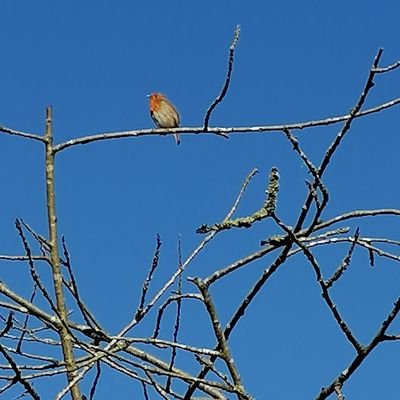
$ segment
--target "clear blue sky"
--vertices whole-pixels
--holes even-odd
[[[0,125],[30,132],[43,133],[45,105],[54,106],[55,142],[95,133],[153,127],[145,95],[153,91],[165,91],[180,111],[183,126],[201,126],[205,111],[220,90],[225,75],[228,50],[236,23],[242,27],[229,94],[212,116],[211,126],[241,126],[296,122],[344,114],[354,106],[379,46],[385,49],[381,65],[388,65],[400,59],[399,25],[400,5],[399,0],[377,1],[220,1],[52,1],[28,2],[4,0],[0,6],[1,92]],[[180,148],[170,136],[115,140],[72,148],[58,155],[56,168],[57,194],[60,233],[65,234],[82,293],[86,301],[110,333],[117,333],[127,322],[138,302],[141,284],[151,260],[157,231],[163,240],[160,270],[155,283],[158,289],[177,264],[176,245],[178,234],[182,237],[183,256],[187,256],[201,239],[194,231],[202,224],[220,221],[231,205],[243,179],[253,167],[260,169],[237,215],[247,215],[262,205],[268,170],[277,165],[282,179],[278,213],[288,225],[294,223],[306,192],[307,172],[281,133],[233,135],[229,140],[209,135],[183,135]],[[324,304],[309,266],[300,255],[279,272],[253,303],[230,342],[246,388],[258,399],[311,399],[345,367],[354,354]],[[335,157],[326,178],[332,200],[325,217],[360,208],[398,207],[399,203],[399,108],[359,120]],[[14,219],[21,216],[40,233],[46,234],[43,158],[42,145],[0,134],[0,236],[0,254],[19,254],[23,251],[14,228]],[[333,291],[334,298],[359,339],[367,344],[400,292],[400,267],[378,260],[375,270],[369,267],[367,256],[360,249],[347,277]],[[343,389],[348,399],[398,399],[398,343],[379,347]],[[185,275],[203,277],[258,248],[260,240],[279,231],[267,222],[250,231],[223,234],[190,268]],[[213,289],[223,323],[228,320],[238,301],[272,259],[268,259],[249,267]],[[106,372],[95,399],[141,399],[141,387],[127,378]],[[339,126],[327,129],[318,128],[298,133],[301,143],[317,165]],[[400,70],[378,78],[366,106],[373,106],[400,96]],[[204,332],[195,328],[202,312],[190,304],[184,311],[182,342],[204,345]],[[18,293],[29,295],[31,288],[24,272],[27,266],[2,263],[1,276]],[[361,225],[364,236],[399,235],[399,221],[385,218]],[[323,258],[326,271],[333,271],[347,249],[339,246],[336,253]],[[147,334],[144,328],[132,334]],[[184,289],[195,291],[188,282]],[[46,265],[40,269],[45,278]]]

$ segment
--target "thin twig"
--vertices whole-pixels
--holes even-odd
[[[91,313],[83,302],[80,296],[77,283],[72,269],[71,261],[69,253],[66,244],[65,238],[63,235],[61,239],[62,243],[63,251],[65,259],[65,265],[68,271],[71,287],[68,284],[68,288],[70,288],[72,294],[75,299],[79,309],[87,325],[98,331],[102,331],[100,324],[96,320],[92,313]]]
[[[144,398],[144,400],[149,400],[148,391],[147,393],[147,388],[146,384],[142,381],[142,383],[141,381]]]
[[[0,338],[4,336],[9,332],[13,325],[13,312],[9,312],[9,314],[6,320],[6,321],[5,325],[3,329],[0,333]]]
[[[216,106],[221,103],[226,94],[228,90],[232,72],[233,66],[235,49],[239,38],[240,32],[240,27],[238,24],[234,33],[234,38],[230,46],[229,51],[228,68],[223,87],[220,93],[210,106],[206,112],[204,120],[204,131],[207,131],[209,126],[209,121],[212,113]]]
[[[314,232],[318,230],[324,229],[340,222],[352,219],[367,217],[379,215],[383,216],[385,215],[400,216],[400,209],[372,209],[370,210],[356,210],[346,213],[340,215],[332,218],[325,221],[319,222],[314,228]],[[300,233],[296,233],[297,236],[302,236],[306,231],[301,231]]]
[[[170,400],[170,399],[167,395],[168,392],[153,378],[151,373],[146,370],[145,369],[145,373],[147,377],[150,381],[153,388],[164,400]]]
[[[373,72],[376,73],[385,73],[391,71],[400,67],[400,60],[386,67],[380,67],[382,68],[375,67],[377,68],[373,68]]]
[[[148,289],[153,277],[154,272],[159,264],[159,260],[160,250],[162,244],[159,233],[156,236],[156,246],[152,260],[152,263],[149,269],[148,274],[143,284],[140,302],[135,317],[138,321],[142,318],[143,314],[143,310],[145,305],[146,297]]]
[[[267,198],[264,202],[262,207],[249,216],[232,219],[225,219],[220,223],[216,223],[212,225],[202,224],[195,232],[200,234],[208,233],[212,231],[222,231],[237,228],[250,228],[256,222],[261,221],[268,217],[271,212],[273,212],[276,206],[278,191],[279,193],[279,173],[277,167],[272,167],[270,173],[268,187],[266,191]],[[246,187],[257,170],[255,168],[247,177],[243,187],[243,195],[245,187]]]
[[[215,336],[218,344],[217,346],[221,353],[221,356],[225,363],[233,380],[235,389],[239,400],[244,399],[251,399],[247,394],[246,396],[241,380],[240,376],[235,364],[228,344],[219,319],[216,308],[209,292],[208,288],[200,278],[188,279],[193,282],[197,286],[203,297],[204,304],[209,315],[214,331]]]
[[[0,255],[0,260],[11,261],[23,261],[21,262],[29,261],[29,257],[25,256],[20,256],[4,255]],[[31,258],[34,261],[44,261],[49,262],[48,257],[44,256],[39,256],[31,255],[30,259]]]
[[[21,223],[26,229],[35,239],[38,242],[41,249],[43,255],[50,252],[50,245],[47,239],[45,238],[41,235],[37,233],[21,218],[19,219]]]
[[[233,206],[231,209],[229,218],[225,217],[222,222],[211,225],[204,224],[199,227],[195,232],[203,234],[215,231],[221,232],[219,231],[228,230],[237,227],[244,227],[248,228],[256,221],[258,221],[266,217],[266,212],[264,207],[263,207],[250,216],[246,217],[239,218],[232,220],[231,217],[236,210],[245,192],[245,191],[251,180],[258,172],[258,171],[255,167],[248,175],[245,179],[240,190],[238,197],[237,197]]]
[[[100,362],[97,362],[96,365],[96,374],[91,387],[89,396],[89,400],[93,400],[96,390],[101,374],[101,366]]]
[[[345,257],[342,262],[339,266],[335,271],[331,278],[330,278],[324,282],[325,287],[328,289],[341,277],[347,268],[350,263],[355,246],[357,243],[359,236],[359,228],[357,228],[355,233],[354,238],[348,251]]]
[[[23,231],[19,219],[16,219],[15,224],[17,230],[22,242],[26,253],[28,258],[28,264],[30,268],[30,273],[35,285],[38,287],[43,296],[47,301],[50,306],[51,310],[61,319],[58,310],[46,288],[41,281],[39,276],[37,272],[33,261],[31,256],[31,252],[30,248]]]
[[[4,126],[0,126],[0,132],[2,132],[11,135],[22,137],[35,140],[38,141],[45,142],[45,138],[39,135],[25,132],[20,131],[11,129]]]
[[[29,312],[25,317],[25,318],[22,329],[20,338],[16,347],[17,352],[20,353],[21,351],[23,341],[27,331],[27,328],[30,317],[30,316]],[[29,301],[31,304],[34,301],[36,294],[37,285],[35,284],[30,298]]]
[[[155,321],[155,326],[152,337],[154,339],[158,337],[160,331],[161,321],[163,316],[166,309],[171,303],[180,301],[183,299],[195,299],[201,301],[202,301],[202,299],[200,295],[196,293],[190,293],[186,294],[175,294],[167,299],[159,308],[157,314],[156,323]]]
[[[323,196],[323,203],[318,207],[323,207],[323,204],[327,203],[329,199],[329,195],[327,190],[320,177],[319,172],[317,167],[315,167],[311,161],[300,147],[298,140],[290,131],[289,129],[285,129],[284,132],[287,138],[288,138],[294,149],[307,167],[308,171],[310,172],[314,179],[317,187],[319,187]]]
[[[178,279],[177,288],[178,299],[177,300],[177,305],[175,323],[173,334],[173,342],[178,343],[178,336],[180,325],[181,318],[182,298],[180,297],[182,294],[182,275],[180,275]],[[173,346],[171,354],[170,369],[172,371],[174,367],[177,354],[177,348]],[[178,264],[182,266],[181,238],[179,236],[178,241]],[[166,384],[166,390],[169,394],[171,388],[172,378],[168,377]]]
[[[173,342],[165,340],[145,337],[144,338],[126,337],[110,336],[109,339],[114,340],[123,340],[128,344],[139,343],[152,345],[158,348],[174,348],[186,351],[194,354],[209,355],[207,356],[214,355],[220,358],[220,352],[206,348],[199,348],[184,344],[184,343]]]

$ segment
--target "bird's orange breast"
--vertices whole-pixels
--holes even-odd
[[[158,101],[154,96],[151,96],[150,99],[150,110],[153,111],[157,111],[160,105],[159,99]]]

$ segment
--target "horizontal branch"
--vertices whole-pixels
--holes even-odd
[[[0,126],[0,132],[2,132],[10,135],[22,137],[39,141],[44,142],[45,142],[45,138],[39,135],[20,131],[11,129],[4,126]]]
[[[381,215],[400,216],[400,209],[373,209],[369,210],[355,210],[348,213],[343,214],[322,222],[318,223],[314,228],[314,232],[319,230],[324,229],[332,225],[346,220],[365,217]],[[303,235],[303,231],[297,234],[301,237]]]
[[[122,138],[129,138],[142,136],[171,135],[177,133],[208,134],[213,134],[228,138],[230,133],[255,133],[272,132],[288,130],[300,130],[312,127],[332,125],[346,120],[353,116],[349,114],[318,120],[287,124],[258,126],[236,127],[209,127],[207,132],[204,131],[204,127],[187,127],[168,129],[144,129],[125,131],[103,133],[72,139],[54,146],[54,153],[59,152],[67,148],[79,145],[82,145],[98,141]],[[353,118],[358,118],[381,111],[385,109],[390,108],[400,103],[400,97],[393,100],[379,105],[356,114]]]
[[[385,73],[398,68],[400,67],[400,60],[392,64],[387,67],[374,68],[372,71],[375,73]]]
[[[330,245],[334,244],[347,243],[356,244],[359,246],[364,248],[370,252],[379,256],[398,262],[400,262],[400,256],[383,250],[377,247],[370,244],[374,242],[392,244],[398,246],[397,241],[381,238],[360,237],[357,241],[355,237],[336,237],[334,238],[318,239],[310,241],[307,241],[307,247],[309,248],[319,246]],[[294,249],[290,255],[297,254],[301,249]]]
[[[190,352],[199,354],[212,355],[219,357],[221,357],[221,352],[206,348],[199,348],[188,345],[181,343],[168,341],[166,340],[150,338],[145,337],[141,338],[135,338],[116,336],[110,336],[109,339],[114,340],[124,340],[125,342],[130,344],[135,343],[141,343],[146,344],[153,345],[160,348],[176,348]]]
[[[0,260],[11,261],[23,261],[25,262],[30,260],[30,259],[34,261],[44,261],[48,262],[48,257],[44,256],[30,256],[32,257],[24,256],[4,255],[0,255]]]

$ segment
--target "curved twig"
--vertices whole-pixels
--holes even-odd
[[[220,93],[207,110],[205,115],[204,124],[204,128],[203,126],[204,131],[207,131],[209,126],[209,122],[211,115],[213,111],[219,103],[221,103],[227,92],[229,87],[233,66],[235,49],[239,38],[240,30],[240,26],[238,25],[235,30],[234,34],[234,38],[230,47],[229,52],[228,68],[224,84],[222,89]]]

